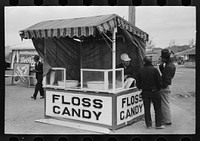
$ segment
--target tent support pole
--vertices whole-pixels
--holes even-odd
[[[112,77],[113,81],[113,94],[115,92],[116,78],[116,70],[115,72],[116,66],[116,37],[117,27],[114,27],[112,35],[112,69],[113,73]]]

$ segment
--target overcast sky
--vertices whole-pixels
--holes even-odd
[[[141,6],[136,8],[136,26],[149,34],[150,38],[158,48],[159,47],[163,48],[168,47],[170,41],[174,39],[177,45],[182,45],[189,44],[189,40],[193,39],[196,40],[196,11],[195,7],[181,7],[177,6],[173,7],[145,7]],[[114,13],[128,20],[128,6],[118,6],[114,7],[108,6],[88,6],[90,7],[84,6],[71,6],[65,7],[61,6],[49,7],[51,6],[45,7],[40,6],[38,7],[27,6],[23,7],[20,6],[16,7],[5,7],[5,46],[10,45],[10,46],[22,44],[26,41],[21,41],[19,34],[18,35],[19,30],[25,29],[34,24],[41,21],[59,19],[64,19],[82,17],[101,15],[108,14],[112,14]]]

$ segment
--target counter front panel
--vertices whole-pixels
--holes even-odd
[[[70,119],[98,124],[104,124],[102,125],[112,126],[112,97],[87,94],[83,92],[83,95],[81,92],[80,94],[66,91],[60,92],[62,91],[56,91],[46,90],[46,106],[45,115],[47,116],[63,118]]]

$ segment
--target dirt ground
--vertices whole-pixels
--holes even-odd
[[[33,87],[28,87],[24,85],[10,85],[11,80],[8,76],[5,80],[5,134],[98,134],[100,133],[90,131],[73,128],[64,127],[56,125],[52,125],[35,122],[35,120],[44,119],[44,99],[38,99],[34,101],[30,97],[32,96],[34,89]],[[177,66],[177,71],[174,79],[173,80],[172,94],[170,99],[171,103],[172,117],[172,125],[168,126],[164,129],[160,130],[153,128],[148,130],[145,126],[144,119],[137,122],[127,126],[111,132],[110,134],[195,134],[196,132],[195,126],[196,122],[195,112],[196,106],[195,101],[196,103],[195,94],[196,96],[195,86],[196,88],[195,76],[196,70],[193,68],[185,68],[182,66]],[[152,106],[152,119],[154,119],[153,110]]]

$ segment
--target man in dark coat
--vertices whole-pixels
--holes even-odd
[[[35,66],[35,70],[32,71],[36,73],[36,76],[37,82],[35,86],[35,90],[33,96],[31,98],[35,100],[37,96],[38,91],[40,91],[40,97],[41,95],[40,99],[44,98],[44,91],[42,86],[43,76],[43,63],[39,61],[39,56],[37,55],[34,56]]]
[[[173,63],[170,58],[170,53],[168,49],[163,49],[161,52],[162,63],[161,64],[159,67],[160,71],[162,74],[162,88],[160,92],[161,94],[161,99],[162,117],[162,121],[164,125],[171,125],[172,123],[171,116],[170,105],[169,98],[171,91],[172,78],[174,77],[176,69],[175,65]]]
[[[162,121],[161,104],[161,99],[159,91],[161,88],[161,77],[157,68],[153,67],[151,58],[146,56],[143,60],[144,64],[144,67],[139,71],[137,75],[136,84],[138,89],[142,89],[142,93],[141,93],[144,105],[145,121],[147,128],[151,128],[152,126],[151,111],[150,113],[151,102],[152,102],[154,107],[155,113],[155,123],[156,129],[163,129],[166,127],[162,125]]]

